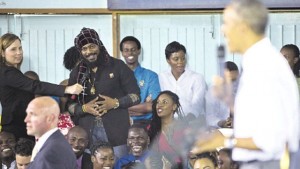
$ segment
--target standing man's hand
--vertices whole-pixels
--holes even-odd
[[[99,106],[97,103],[98,97],[96,97],[96,98],[87,103],[83,105],[82,106],[83,111],[86,113],[92,114],[92,115],[96,116],[100,115],[100,114],[98,110]]]
[[[205,133],[201,134],[201,135],[195,143],[194,146],[191,151],[192,154],[199,154],[204,152],[215,151],[216,151],[216,148],[225,146],[224,145],[224,142],[225,138],[223,134],[219,131],[217,130],[212,131],[214,132],[209,133]]]
[[[99,105],[98,110],[101,114],[101,112],[106,112],[112,109],[115,109],[119,107],[119,103],[118,99],[109,97],[108,96],[100,95],[99,93],[99,98],[101,98],[101,101],[99,101],[95,102]]]

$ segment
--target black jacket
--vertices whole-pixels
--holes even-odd
[[[127,137],[129,126],[130,126],[129,121],[128,107],[132,106],[140,102],[140,90],[137,84],[137,82],[132,70],[130,70],[126,64],[122,61],[109,56],[108,62],[99,65],[97,72],[89,74],[87,79],[83,85],[87,88],[84,90],[85,94],[84,102],[87,103],[91,100],[95,98],[100,94],[113,98],[117,98],[119,100],[120,104],[119,108],[109,110],[102,118],[103,124],[109,141],[112,146],[122,145],[127,143]],[[78,120],[77,124],[85,129],[89,134],[91,139],[91,133],[93,130],[95,120],[95,116],[88,113],[82,113],[82,107],[79,103],[78,99],[74,99],[69,98],[69,105],[73,103],[78,103],[75,109],[75,116]],[[80,64],[75,68],[73,69],[70,75],[69,82],[70,85],[80,82],[80,79],[77,79],[79,70]],[[96,94],[92,95],[90,91],[93,81],[96,89]],[[131,98],[134,94],[135,99]]]
[[[2,107],[2,118],[1,120],[2,130],[13,133],[17,139],[21,137],[27,137],[26,131],[26,127],[24,121],[26,114],[26,109],[30,101],[34,98],[34,94],[49,95],[64,96],[65,87],[35,80],[33,80],[27,77],[19,70],[14,67],[4,65],[0,65],[0,100]]]

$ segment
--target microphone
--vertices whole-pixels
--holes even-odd
[[[84,83],[88,78],[89,73],[87,72],[85,72],[82,77],[80,81],[80,84],[83,85]],[[76,95],[74,93],[71,97],[72,100],[75,100],[76,99]]]
[[[89,73],[87,72],[85,72],[82,77],[80,81],[80,83],[82,86],[87,79],[88,79]]]
[[[225,49],[223,45],[221,45],[217,48],[217,52],[218,66],[218,72],[221,77],[224,77],[225,61]]]

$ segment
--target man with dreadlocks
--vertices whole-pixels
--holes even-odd
[[[109,142],[114,147],[114,151],[117,158],[121,157],[128,153],[126,145],[128,129],[130,125],[129,120],[128,108],[139,103],[140,101],[140,91],[133,73],[123,61],[114,58],[109,55],[107,51],[95,30],[88,28],[83,28],[74,40],[75,45],[78,51],[80,51],[82,60],[79,63],[70,73],[69,84],[81,83],[84,87],[84,91],[77,97],[71,96],[68,104],[69,111],[76,119],[78,125],[84,128],[89,134],[90,145],[99,140]]]

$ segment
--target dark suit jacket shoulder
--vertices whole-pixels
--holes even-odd
[[[65,138],[58,129],[50,136],[37,154],[34,160],[30,165],[28,169],[75,169],[76,167],[76,157],[70,145]]]

